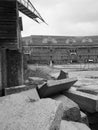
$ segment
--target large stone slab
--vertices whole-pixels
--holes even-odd
[[[77,78],[66,78],[68,79],[54,80],[49,80],[45,83],[42,85],[40,87],[39,85],[37,89],[40,97],[43,98],[51,96],[59,93],[65,90],[68,90],[77,80]]]
[[[14,94],[0,99],[0,129],[3,130],[59,130],[61,120],[62,116],[63,108],[62,103],[51,99],[42,99],[38,101],[28,100],[24,97],[21,96],[21,94]],[[24,101],[23,97],[24,98],[26,99]]]
[[[78,121],[80,121],[81,120],[80,109],[78,105],[79,104],[77,104],[67,97],[63,95],[57,95],[53,97],[52,98],[58,101],[62,101],[63,105],[64,112],[63,115],[62,119],[65,120]]]
[[[69,98],[71,99],[78,104],[81,109],[81,110],[92,113],[98,112],[98,96],[96,95],[86,93],[75,90],[77,89],[73,87],[71,87],[68,91],[64,91],[63,94]]]
[[[88,126],[82,123],[75,122],[62,120],[61,122],[60,129],[61,130],[91,130]]]

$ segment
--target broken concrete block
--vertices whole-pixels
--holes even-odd
[[[69,77],[67,72],[65,72],[62,70],[61,69],[59,76],[57,77],[58,81],[60,79],[65,79]]]
[[[60,130],[91,130],[88,126],[82,123],[75,122],[71,121],[67,121],[63,120],[61,121]]]
[[[28,85],[30,86],[26,85],[15,86],[13,87],[5,88],[5,95],[8,95],[21,92],[24,91],[34,88],[36,88],[38,86],[34,84],[32,85]]]
[[[80,121],[81,118],[80,111],[78,104],[77,104],[65,96],[63,95],[57,95],[53,97],[52,98],[58,101],[62,101],[63,105],[64,112],[63,115],[62,119],[65,120],[78,121]]]
[[[66,78],[68,79],[54,80],[49,80],[41,86],[37,86],[39,87],[37,89],[40,97],[43,98],[51,96],[55,94],[57,94],[65,90],[65,91],[69,89],[77,80],[77,78]]]
[[[0,101],[0,129],[3,130],[59,130],[61,120],[63,109],[62,103],[51,99],[42,99],[38,101],[35,102],[31,100],[21,100],[21,94],[14,94],[12,95],[4,97],[6,98],[1,98]],[[25,96],[24,97],[25,99]]]
[[[81,122],[89,126],[88,118],[86,114],[84,112],[80,111],[81,117]]]

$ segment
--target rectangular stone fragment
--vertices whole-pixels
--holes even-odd
[[[80,109],[78,105],[79,104],[77,104],[70,99],[64,95],[57,95],[51,98],[55,99],[57,101],[61,101],[63,103],[63,107],[64,111],[62,119],[65,120],[78,121],[80,121],[81,120]]]
[[[69,98],[71,99],[78,104],[81,109],[81,110],[92,113],[98,112],[98,96],[86,93],[75,90],[77,89],[73,87],[70,87],[72,88],[67,91],[64,91],[63,94]]]

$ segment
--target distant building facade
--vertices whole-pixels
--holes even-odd
[[[98,36],[86,36],[82,37],[66,36],[49,36],[33,35],[35,36],[31,36],[25,37],[23,39],[23,49],[25,54],[28,55],[28,61],[32,62],[30,63],[46,64],[50,64],[51,60],[54,64],[59,64],[76,63],[86,63],[90,62],[97,63],[98,61]]]

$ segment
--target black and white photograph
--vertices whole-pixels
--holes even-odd
[[[0,0],[0,130],[98,130],[98,0]]]

